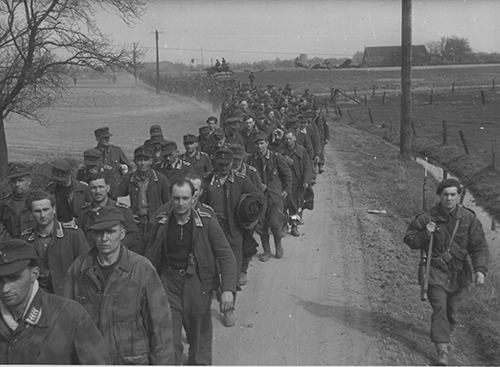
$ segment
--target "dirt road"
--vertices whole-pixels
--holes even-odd
[[[284,240],[285,256],[279,260],[274,258],[266,264],[254,259],[249,270],[249,282],[238,295],[237,306],[237,325],[232,328],[226,328],[217,321],[215,327],[214,364],[301,365],[370,365],[382,363],[378,354],[378,341],[373,333],[367,294],[360,237],[350,189],[350,180],[333,150],[330,146],[327,152],[327,170],[318,180],[315,190],[315,211],[305,213],[305,225],[301,227],[302,235],[297,238],[287,235]]]
[[[304,214],[305,225],[300,228],[303,235],[297,238],[288,235],[284,240],[285,255],[283,259],[271,259],[267,264],[254,259],[249,270],[249,282],[238,295],[235,328],[222,327],[215,301],[213,305],[214,325],[214,365],[366,365],[383,364],[379,352],[379,338],[373,327],[367,293],[364,262],[361,249],[360,227],[351,180],[345,170],[337,152],[328,146],[326,172],[319,177],[315,190],[315,210]],[[44,111],[51,122],[46,128],[22,119],[12,119],[7,126],[10,151],[13,159],[46,161],[56,155],[81,157],[82,151],[94,146],[93,130],[100,126],[109,126],[113,135],[112,142],[121,146],[130,157],[135,147],[148,137],[149,126],[153,123],[161,123],[167,138],[181,142],[182,135],[187,132],[195,132],[212,112],[209,106],[190,99],[171,95],[157,95],[145,89],[136,87],[126,80],[114,86],[88,83],[72,89],[65,100],[57,107]]]

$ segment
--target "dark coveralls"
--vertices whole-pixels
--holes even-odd
[[[175,364],[181,364],[183,352],[182,337],[182,327],[184,327],[189,347],[188,364],[203,364],[210,365],[212,361],[212,317],[211,313],[212,291],[219,286],[219,275],[217,264],[220,270],[220,286],[223,291],[236,292],[236,264],[233,253],[221,228],[212,211],[200,204],[191,213],[191,220],[187,222],[190,242],[183,256],[178,256],[182,249],[175,249],[175,259],[171,259],[172,249],[167,243],[168,236],[179,236],[178,228],[170,233],[169,227],[172,222],[173,210],[171,202],[161,207],[157,215],[151,231],[151,240],[148,245],[146,255],[151,261],[159,273],[169,299],[172,314],[174,347],[175,351]]]
[[[23,198],[16,203],[16,198],[12,195],[8,195],[0,204],[0,222],[4,227],[7,233],[7,237],[14,238],[20,238],[22,232],[35,225],[35,222],[30,209],[26,205]],[[19,207],[22,210],[18,211]],[[1,232],[0,237],[1,239]]]
[[[404,237],[404,241],[411,249],[423,249],[427,251],[429,242],[429,238],[425,230],[427,223],[432,220],[437,226],[434,237],[429,280],[428,298],[433,310],[431,321],[431,340],[435,343],[450,343],[450,334],[456,324],[456,313],[458,302],[464,289],[470,284],[473,272],[481,272],[486,275],[489,256],[488,248],[481,223],[473,211],[462,206],[458,206],[452,213],[448,214],[437,204],[428,211],[416,216],[409,226]],[[452,245],[450,242],[454,228],[458,221],[458,228]]]

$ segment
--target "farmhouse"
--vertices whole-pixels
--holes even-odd
[[[401,46],[381,46],[379,47],[365,47],[361,66],[366,67],[398,66],[401,66]],[[425,46],[423,45],[414,45],[412,48],[412,65],[427,65],[429,60],[429,55]]]

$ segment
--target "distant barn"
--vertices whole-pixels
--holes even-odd
[[[401,66],[401,46],[382,46],[378,47],[365,47],[362,63],[362,67],[376,67],[397,66]],[[414,45],[412,48],[412,65],[427,65],[429,61],[429,56],[426,47],[423,45]]]

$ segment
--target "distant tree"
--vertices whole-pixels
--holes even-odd
[[[428,42],[426,45],[429,52],[431,58],[438,59],[442,63],[445,55],[445,48],[447,40],[447,38],[442,36],[439,40]]]
[[[108,40],[99,30],[93,18],[98,9],[116,12],[127,25],[139,18],[145,5],[145,0],[0,0],[0,177],[6,174],[8,162],[8,154],[4,122],[9,114],[16,113],[41,122],[43,118],[38,112],[40,108],[51,104],[55,98],[65,87],[67,78],[73,72],[70,66],[81,66],[93,68],[126,68],[130,70],[132,65],[132,50],[113,48]]]
[[[458,64],[462,63],[464,59],[472,53],[472,50],[469,43],[468,39],[455,36],[453,36],[446,39],[446,44],[444,48],[444,57],[452,63],[454,64]]]

